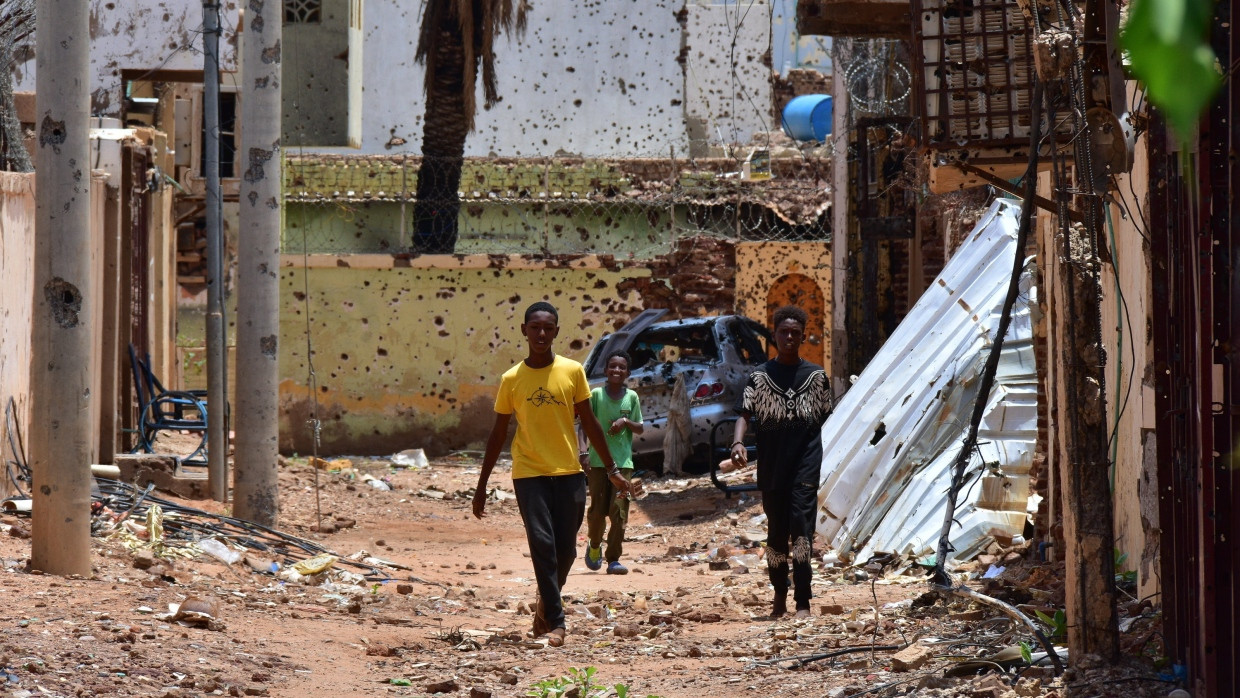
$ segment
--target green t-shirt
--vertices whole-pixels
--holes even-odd
[[[608,433],[612,422],[624,416],[634,422],[642,422],[642,415],[638,395],[632,390],[627,388],[623,397],[618,400],[613,399],[606,393],[606,386],[592,389],[590,396],[590,405],[603,430],[609,450],[616,465],[623,469],[633,469],[632,452],[633,433],[627,428],[614,435]],[[597,468],[605,467],[592,445],[589,449],[590,465]]]

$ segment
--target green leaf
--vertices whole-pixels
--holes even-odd
[[[1026,665],[1032,665],[1032,659],[1031,646],[1027,643],[1023,641],[1020,641],[1021,656]]]
[[[400,686],[412,686],[410,679],[400,678],[393,678],[389,680],[391,685]]]
[[[1212,5],[1212,0],[1134,0],[1120,43],[1129,56],[1132,71],[1147,87],[1150,100],[1164,112],[1182,143],[1193,131],[1202,113],[1221,84],[1216,57],[1207,41]]]

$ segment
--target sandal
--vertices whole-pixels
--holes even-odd
[[[549,631],[540,636],[536,640],[537,643],[546,647],[557,648],[563,646],[565,639],[566,632],[565,628],[561,627]]]

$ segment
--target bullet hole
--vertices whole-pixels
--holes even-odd
[[[320,392],[325,393],[329,392],[328,391],[328,387],[326,386],[321,386],[320,388]]]
[[[64,121],[56,121],[45,115],[40,128],[40,146],[50,146],[54,148],[64,143],[67,137],[66,127]],[[60,152],[57,148],[55,152]]]
[[[514,295],[508,298],[508,302],[512,304],[518,304],[521,300],[520,295]]]
[[[570,344],[570,349],[574,351],[578,351],[582,349],[584,345],[581,340],[573,340]]]
[[[441,316],[436,316],[433,321],[436,326],[441,327],[444,325],[444,318]]]
[[[269,335],[259,339],[260,351],[264,356],[270,358],[275,358],[278,346],[278,339],[276,335]]]
[[[54,321],[63,329],[70,329],[79,325],[79,314],[82,308],[82,297],[76,286],[59,277],[55,277],[44,286],[44,296],[52,315]]]
[[[388,356],[388,351],[381,347],[377,349],[377,355],[381,357],[385,357]]]
[[[361,324],[366,325],[370,324],[368,318],[362,318],[361,320]]]
[[[876,429],[873,437],[869,443],[872,445],[876,445],[886,434],[885,424],[880,421]]]
[[[346,353],[342,353],[340,357],[342,361],[348,361],[350,356]]]
[[[574,99],[573,103],[575,107],[579,107],[582,106],[582,100],[580,99]]]
[[[294,291],[293,294],[294,298],[299,302],[303,302],[306,300],[306,296],[304,292]]]
[[[444,366],[447,367],[451,365],[451,361],[449,360],[445,360],[443,363]]]

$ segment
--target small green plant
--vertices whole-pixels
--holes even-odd
[[[1026,665],[1032,665],[1032,648],[1030,644],[1024,641],[1020,641],[1019,644],[1022,658]]]
[[[1128,558],[1128,554],[1122,552],[1118,549],[1114,549],[1115,584],[1130,586],[1137,584],[1137,572],[1134,570],[1122,571]]]
[[[1059,609],[1051,616],[1040,610],[1035,610],[1037,617],[1044,623],[1051,628],[1051,634],[1050,638],[1052,641],[1066,639],[1066,614],[1063,609]]]
[[[591,666],[584,669],[571,667],[566,675],[536,682],[526,695],[535,698],[561,698],[567,695],[574,695],[578,698],[606,698],[614,694],[618,698],[630,698],[630,690],[627,685],[619,683],[611,687],[601,684],[595,683],[596,668]],[[658,698],[658,696],[649,695],[645,698]]]

